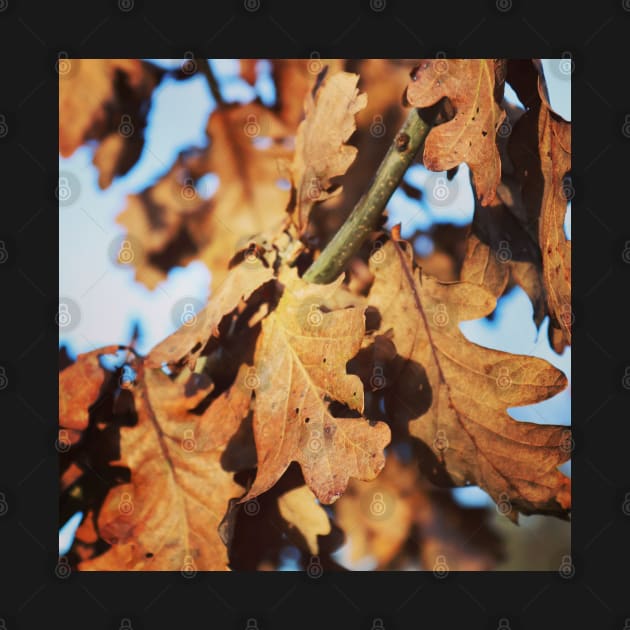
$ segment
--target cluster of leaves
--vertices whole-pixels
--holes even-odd
[[[451,569],[488,569],[501,557],[501,545],[483,510],[460,507],[447,488],[474,484],[484,489],[512,521],[521,513],[569,517],[570,481],[557,467],[570,457],[571,439],[567,427],[514,421],[506,409],[547,399],[567,387],[565,375],[544,360],[487,349],[465,339],[458,323],[490,315],[507,287],[518,282],[531,298],[537,324],[549,315],[551,341],[557,352],[570,342],[570,247],[563,230],[570,159],[570,125],[550,108],[539,63],[530,61],[442,60],[272,60],[271,71],[278,95],[274,105],[220,103],[208,120],[208,146],[186,150],[156,183],[132,197],[119,217],[135,247],[136,280],[154,288],[172,267],[200,258],[212,271],[212,295],[206,307],[143,357],[130,345],[105,347],[60,363],[61,520],[81,509],[85,515],[69,555],[81,570],[183,570],[274,569],[288,544],[300,549],[304,563],[314,555],[324,567],[340,568],[330,556],[345,540],[354,558],[372,557],[379,568],[403,567],[412,557],[426,569],[443,557]],[[439,225],[430,232],[435,252],[422,259],[396,228],[376,232],[339,277],[326,284],[309,284],[301,278],[365,190],[410,105],[438,120],[426,138],[422,160],[427,169],[451,172],[464,162],[470,167],[477,207],[469,230]],[[151,91],[166,74],[149,64],[133,60],[82,60],[69,82],[60,82],[60,149],[66,155],[90,139],[100,142],[93,158],[103,187],[131,167],[139,155]],[[206,172],[218,174],[219,188],[208,200],[194,186]],[[254,59],[242,61],[242,77],[254,85],[258,66]],[[502,96],[507,80],[526,108],[508,105]],[[137,136],[116,134],[123,116],[133,117]],[[417,199],[423,192],[403,183],[403,191]]]

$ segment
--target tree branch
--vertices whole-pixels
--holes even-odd
[[[204,74],[217,107],[224,106],[225,102],[222,96],[218,82],[211,68],[207,59],[197,58],[195,61],[197,65],[198,71]]]
[[[376,228],[380,217],[387,203],[418,152],[431,127],[418,115],[418,110],[413,108],[396,135],[377,171],[368,191],[359,200],[351,213],[332,239],[305,273],[303,279],[310,282],[321,284],[332,282],[341,272],[349,261],[357,252],[365,240]]]

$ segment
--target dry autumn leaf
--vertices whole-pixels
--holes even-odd
[[[60,72],[59,91],[59,151],[64,158],[72,155],[77,148],[89,140],[102,141],[94,154],[94,163],[99,171],[99,186],[107,189],[115,176],[123,175],[135,164],[143,148],[148,105],[153,91],[164,75],[164,71],[150,63],[135,59],[68,59],[63,61],[65,72]]]
[[[65,429],[80,432],[87,428],[89,419],[89,409],[97,401],[102,388],[109,376],[108,372],[100,365],[100,356],[116,353],[120,346],[108,346],[91,352],[78,355],[76,362],[67,367],[59,373],[59,426]]]
[[[567,208],[567,201],[571,194],[571,181],[567,177],[571,168],[571,125],[553,113],[543,103],[539,116],[539,149],[544,186],[539,225],[540,233],[539,237],[543,263],[542,268],[543,281],[550,312],[563,331],[568,343],[571,343],[571,246],[565,235],[564,224]]]
[[[218,533],[218,527],[225,513],[229,500],[240,495],[243,490],[221,466],[221,457],[229,439],[236,431],[249,403],[249,399],[235,413],[226,414],[226,396],[221,396],[215,399],[200,417],[187,412],[199,402],[197,397],[186,399],[181,384],[175,383],[160,370],[147,370],[138,362],[134,395],[138,420],[135,426],[121,428],[120,459],[116,464],[127,466],[131,472],[131,483],[112,488],[98,516],[98,530],[101,537],[113,546],[105,553],[80,564],[81,570],[167,570],[172,571],[227,570],[228,552]]]
[[[407,99],[410,104],[417,107],[427,107],[435,104],[444,97],[448,97],[456,112],[452,119],[432,129],[425,142],[423,163],[432,171],[448,170],[464,162],[470,167],[478,197],[483,205],[493,201],[501,175],[501,164],[496,142],[496,132],[506,116],[497,99],[497,85],[495,79],[495,60],[477,59],[423,59],[407,88]]]
[[[331,531],[331,526],[329,518],[325,511],[317,502],[314,495],[307,486],[300,486],[287,491],[278,498],[278,506],[280,514],[285,520],[302,534],[312,555],[316,555],[320,552],[317,537],[328,535]]]
[[[564,516],[570,508],[570,480],[558,471],[557,466],[568,459],[571,450],[567,447],[570,431],[565,427],[514,421],[507,413],[507,407],[531,404],[548,398],[566,388],[566,377],[543,359],[512,354],[484,348],[468,341],[459,330],[458,322],[485,316],[495,308],[495,297],[484,288],[467,282],[443,283],[422,274],[415,266],[406,243],[390,239],[383,248],[388,265],[372,265],[376,278],[369,295],[369,303],[378,309],[381,316],[380,331],[393,330],[393,342],[403,362],[385,396],[391,418],[409,422],[409,431],[434,453],[430,465],[435,475],[442,469],[456,485],[478,484],[497,501],[510,504],[510,517],[516,519],[519,513],[547,513]]]
[[[420,478],[417,467],[413,462],[405,464],[392,452],[382,473],[375,480],[367,482],[354,480],[349,483],[348,492],[334,505],[336,520],[346,533],[349,547],[349,560],[354,563],[368,557],[375,561],[377,569],[394,568],[393,562],[411,540],[417,546],[421,565],[424,570],[431,570],[440,556],[446,562],[449,570],[491,570],[501,556],[499,540],[488,524],[487,510],[461,507],[445,492],[432,488]]]
[[[296,204],[294,210],[294,220],[301,235],[306,229],[311,209],[315,203],[331,197],[331,179],[344,174],[356,157],[357,149],[345,143],[356,129],[355,114],[366,106],[367,98],[366,94],[360,94],[356,86],[359,79],[358,75],[344,72],[340,72],[325,79],[314,97],[307,95],[305,106],[306,115],[297,132],[295,153],[291,167],[292,178],[296,196]]]
[[[254,432],[258,457],[258,470],[254,484],[242,501],[246,501],[269,489],[280,477],[293,460],[300,464],[307,485],[321,502],[327,504],[334,502],[344,490],[350,477],[369,479],[375,477],[384,465],[383,450],[390,440],[389,427],[380,422],[372,426],[363,417],[353,417],[346,411],[342,417],[333,416],[330,405],[334,400],[357,412],[363,411],[363,389],[359,377],[346,373],[346,363],[359,351],[365,328],[363,310],[357,308],[327,309],[326,304],[338,289],[341,279],[329,285],[311,285],[299,279],[295,270],[288,270],[280,279],[283,285],[283,294],[276,308],[263,322],[255,354],[255,375],[258,383],[255,389]]]
[[[210,338],[218,335],[218,327],[223,318],[237,307],[241,300],[247,300],[260,287],[273,278],[273,272],[264,266],[259,260],[245,262],[233,268],[202,311],[196,315],[192,325],[184,325],[179,329],[154,347],[147,358],[147,366],[152,367],[159,367],[165,363],[173,365],[186,361],[192,370],[199,355]]]

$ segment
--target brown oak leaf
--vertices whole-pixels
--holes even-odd
[[[201,416],[187,413],[198,401],[198,397],[185,398],[182,383],[174,382],[160,370],[147,370],[138,362],[134,396],[138,421],[135,426],[121,428],[120,457],[114,464],[127,466],[131,472],[131,482],[111,489],[98,516],[98,534],[112,546],[107,552],[80,564],[80,570],[161,570],[189,572],[200,570],[226,570],[228,566],[228,552],[218,533],[219,524],[227,510],[229,500],[242,494],[242,488],[234,482],[232,474],[222,469],[221,458],[229,439],[236,431],[249,403],[249,399],[234,413],[226,414],[226,394],[215,399]]]
[[[366,106],[367,96],[360,93],[356,86],[360,76],[350,73],[340,72],[325,79],[323,83],[318,89],[315,96],[307,95],[305,102],[305,118],[298,128],[296,139],[296,147],[291,169],[292,178],[296,196],[294,212],[294,220],[301,235],[306,229],[311,209],[315,203],[327,199],[333,194],[331,179],[344,174],[355,159],[357,152],[356,148],[345,143],[356,129],[355,114]]]
[[[111,374],[100,365],[100,356],[117,353],[119,346],[108,346],[94,351],[78,355],[77,360],[59,373],[59,425],[64,429],[79,433],[87,428],[89,420],[89,409],[98,399],[102,388]]]
[[[564,225],[568,198],[570,198],[571,182],[566,178],[571,168],[571,124],[554,114],[543,104],[540,109],[538,130],[539,138],[539,149],[544,186],[539,223],[539,238],[542,255],[542,276],[549,310],[555,320],[560,326],[568,342],[571,343],[571,244],[565,236]]]
[[[403,361],[386,394],[387,409],[393,420],[408,421],[410,434],[420,439],[433,454],[427,463],[434,476],[441,472],[457,485],[477,484],[491,495],[494,500],[511,506],[510,517],[516,519],[519,513],[549,513],[565,517],[570,507],[570,481],[556,467],[569,458],[568,439],[571,433],[566,427],[514,421],[505,408],[535,403],[548,398],[567,387],[566,376],[542,359],[492,350],[469,342],[459,330],[458,322],[485,316],[494,309],[496,300],[492,294],[481,286],[466,282],[442,283],[422,274],[414,265],[410,249],[394,229],[394,240],[387,241],[383,252],[389,264],[372,265],[376,278],[369,295],[369,303],[380,311],[382,332],[393,330],[393,343]]]
[[[198,357],[208,341],[213,336],[218,336],[218,327],[223,318],[237,307],[242,300],[247,300],[259,287],[273,279],[273,271],[256,259],[242,263],[230,270],[224,281],[211,297],[208,303],[195,317],[192,323],[184,325],[153,348],[147,358],[147,366],[158,367],[165,363],[172,365],[185,362],[193,370]]]
[[[359,351],[365,330],[364,310],[357,308],[330,309],[326,307],[327,299],[334,297],[343,277],[328,285],[316,285],[303,282],[292,268],[282,276],[283,294],[276,308],[263,322],[255,353],[255,375],[258,383],[255,389],[254,430],[258,460],[257,476],[247,495],[240,501],[246,501],[266,491],[278,480],[293,460],[300,464],[306,483],[321,503],[332,503],[343,493],[350,477],[373,479],[384,466],[383,450],[390,440],[390,430],[386,424],[379,422],[372,426],[363,417],[353,417],[348,413],[343,417],[333,416],[330,404],[335,401],[357,412],[363,412],[363,388],[359,377],[346,373],[346,363]]]
[[[125,174],[137,162],[143,147],[148,107],[153,91],[164,75],[164,71],[150,63],[135,59],[60,59],[59,100],[59,149],[62,156],[69,157],[80,146],[91,139],[102,142],[95,152],[93,161],[99,172],[99,186],[106,189],[116,176]]]
[[[328,516],[324,509],[318,504],[312,491],[306,486],[302,485],[287,491],[278,498],[279,513],[287,523],[296,528],[303,535],[311,555],[318,555],[319,551],[318,536],[328,535],[331,531],[331,524]]]
[[[435,104],[444,97],[448,97],[456,112],[452,119],[432,129],[425,140],[423,163],[429,170],[438,171],[449,170],[464,162],[470,167],[478,197],[484,206],[493,200],[501,177],[501,164],[496,142],[496,133],[506,116],[497,99],[497,82],[495,78],[495,60],[479,59],[423,59],[407,88],[407,100],[411,105],[424,108]]]
[[[392,568],[392,562],[403,552],[410,539],[416,543],[422,569],[431,570],[439,559],[445,561],[449,570],[491,570],[502,556],[498,536],[489,526],[487,509],[460,507],[452,498],[449,493],[432,487],[420,478],[418,468],[412,463],[404,464],[395,453],[391,453],[381,474],[373,481],[351,481],[348,490],[335,505],[336,520],[346,534],[351,562],[357,562],[367,557],[375,559],[377,569]]]

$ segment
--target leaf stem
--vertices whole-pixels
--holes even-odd
[[[365,240],[376,228],[380,217],[387,203],[418,152],[431,127],[420,116],[417,109],[413,108],[400,128],[380,165],[368,190],[357,203],[351,213],[335,235],[305,273],[303,279],[309,282],[320,284],[332,282],[342,271],[351,258],[356,254]]]
[[[199,72],[205,76],[211,92],[217,107],[222,107],[225,103],[220,90],[219,84],[213,72],[207,59],[197,58],[195,61]]]

